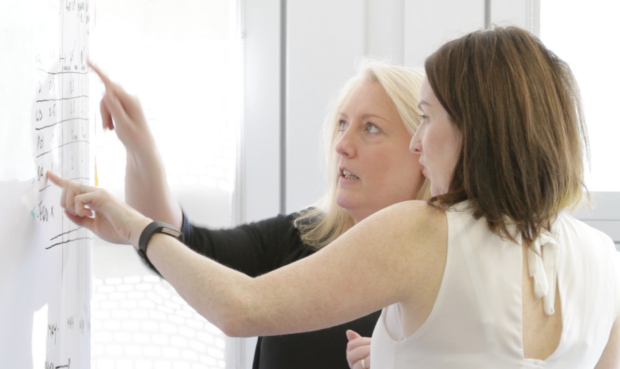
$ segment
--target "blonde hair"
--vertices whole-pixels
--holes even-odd
[[[421,113],[417,107],[421,85],[425,75],[423,70],[391,65],[380,61],[365,59],[359,66],[357,75],[347,81],[336,99],[332,109],[326,118],[323,131],[327,163],[328,191],[316,205],[306,210],[295,220],[294,224],[300,231],[302,241],[313,249],[317,250],[327,245],[344,233],[355,224],[354,220],[348,212],[337,204],[336,199],[337,177],[337,157],[334,148],[338,135],[338,115],[352,90],[362,82],[379,82],[382,86],[394,104],[408,132],[413,136],[421,121]],[[430,198],[430,186],[426,178],[417,198],[426,200]]]

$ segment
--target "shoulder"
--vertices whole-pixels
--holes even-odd
[[[324,217],[325,213],[318,208],[313,206],[306,208],[288,215],[292,220],[296,220],[304,224],[308,223],[312,223]]]
[[[598,245],[604,248],[609,253],[616,253],[614,242],[609,236],[600,230],[596,229],[582,221],[575,218],[571,215],[565,212],[562,212],[558,214],[557,222],[553,225],[556,227],[555,232],[563,236],[568,240],[588,245]]]
[[[355,260],[355,265],[364,265],[365,270],[387,290],[399,297],[395,301],[405,302],[413,298],[412,284],[421,286],[427,284],[430,276],[439,276],[445,265],[448,239],[446,211],[435,208],[423,201],[413,200],[392,205],[373,214],[357,224],[324,249],[331,251],[330,257],[343,253],[349,259]],[[395,302],[391,301],[383,307]],[[345,267],[347,271],[352,267]]]
[[[381,210],[362,221],[351,230],[359,228],[358,237],[366,239],[382,240],[384,242],[390,243],[392,248],[401,247],[403,252],[409,253],[413,250],[429,247],[447,242],[447,225],[446,212],[429,205],[426,201],[413,200],[396,204]]]
[[[309,208],[303,209],[297,212],[293,212],[288,214],[284,214],[280,213],[274,217],[262,220],[255,223],[257,225],[263,227],[269,227],[278,226],[286,228],[297,228],[297,223],[305,224],[314,222],[318,218],[322,217],[322,212],[314,215],[312,214],[317,213],[315,208],[311,207]],[[313,215],[312,217],[308,217],[308,215]]]
[[[313,253],[313,250],[305,245],[301,238],[301,234],[296,221],[307,209],[298,212],[294,212],[289,214],[278,214],[277,216],[260,221],[252,224],[252,226],[258,232],[274,246],[276,254],[274,266],[280,267],[305,257]]]
[[[616,320],[620,315],[620,255],[617,251],[614,242],[608,235],[565,212],[560,212],[554,227],[553,232],[557,237],[559,243],[565,246],[573,260],[578,260],[579,264],[575,262],[572,267],[574,269],[577,265],[586,265],[591,266],[587,269],[607,281],[614,280],[613,285],[615,297],[615,314]]]
[[[292,213],[290,214],[279,214],[273,217],[251,222],[241,225],[241,227],[247,227],[254,228],[261,231],[266,232],[287,232],[294,229],[294,222],[298,217],[300,213]]]
[[[425,201],[416,200],[412,200],[395,204],[379,211],[366,219],[359,224],[372,223],[376,226],[382,226],[390,230],[400,229],[404,231],[411,231],[427,233],[431,233],[436,232],[438,227],[445,226],[446,220],[446,211],[438,209],[430,205]]]

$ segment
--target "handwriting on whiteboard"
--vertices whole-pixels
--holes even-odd
[[[83,265],[88,265],[87,252],[92,237],[86,229],[77,226],[69,221],[60,205],[61,190],[47,181],[45,174],[48,170],[60,175],[86,184],[90,184],[89,155],[90,151],[89,128],[89,74],[87,63],[89,48],[90,5],[88,0],[38,0],[40,23],[37,33],[37,49],[32,66],[34,81],[31,117],[33,154],[36,170],[34,178],[38,195],[37,203],[29,211],[37,226],[37,247],[48,256],[50,266],[47,277],[50,288],[54,289],[53,297],[49,304],[46,342],[45,369],[75,368],[86,368],[90,366],[89,338],[90,332],[90,270]]]

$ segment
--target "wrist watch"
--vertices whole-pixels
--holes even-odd
[[[182,232],[177,229],[173,226],[164,222],[157,221],[153,221],[143,230],[139,239],[139,245],[138,252],[143,259],[150,265],[153,266],[148,259],[146,252],[148,244],[150,239],[154,233],[160,233],[172,236],[183,242],[183,236]]]

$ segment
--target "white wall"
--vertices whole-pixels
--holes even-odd
[[[405,64],[409,66],[423,68],[425,59],[443,44],[448,41],[484,27],[485,11],[484,0],[466,0],[458,1],[444,0],[432,1],[410,0],[405,2],[405,27],[403,31],[405,35]]]
[[[233,219],[238,223],[251,222],[274,216],[280,211],[280,185],[281,177],[280,168],[281,152],[280,148],[281,120],[281,35],[281,0],[241,0],[239,5],[244,59],[243,75],[244,87],[243,116],[237,174],[236,194],[233,206]],[[226,339],[226,369],[252,368],[256,338],[230,338]]]
[[[365,4],[358,0],[348,0],[332,1],[318,0],[316,1],[288,1],[287,18],[287,65],[286,76],[287,80],[286,103],[286,211],[291,212],[306,207],[319,198],[325,191],[325,173],[320,143],[321,131],[328,105],[345,81],[354,75],[354,67],[365,53]]]
[[[280,172],[279,168],[280,154],[280,70],[280,0],[245,0],[242,4],[242,14],[244,46],[244,111],[243,136],[241,155],[241,176],[238,180],[242,181],[241,205],[238,220],[246,222],[253,221],[276,215],[279,210],[280,186]]]

